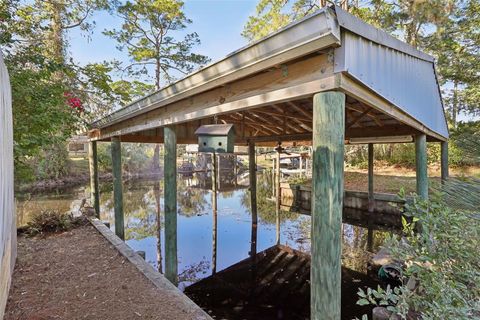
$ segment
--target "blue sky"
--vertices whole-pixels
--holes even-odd
[[[214,61],[245,45],[247,41],[240,35],[249,15],[254,13],[257,0],[186,0],[184,8],[187,17],[194,22],[188,26],[187,32],[197,32],[202,43],[194,52],[206,55]],[[70,44],[69,53],[79,63],[98,62],[115,59],[122,61],[128,61],[127,55],[117,50],[115,41],[101,34],[106,29],[119,28],[121,21],[118,17],[112,16],[106,12],[98,12],[92,18],[96,23],[93,34],[88,35],[76,30],[68,35]]]

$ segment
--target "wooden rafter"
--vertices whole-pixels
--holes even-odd
[[[358,115],[349,123],[348,123],[346,127],[347,129],[351,127],[362,119],[363,117],[368,115],[368,114],[374,109],[370,108],[368,109],[367,109]]]
[[[356,105],[351,104],[347,106],[350,108],[350,109],[358,113],[362,113],[366,111],[364,110],[369,110],[370,107],[369,107],[362,103],[358,102],[358,105],[362,106],[360,107],[359,107]],[[373,120],[379,126],[383,126],[383,124],[377,116],[372,113],[368,113],[367,116]]]
[[[292,107],[295,110],[303,115],[308,119],[313,119],[313,113],[310,113],[308,112],[303,108],[299,106],[294,102],[293,101],[289,101],[287,102],[286,102],[288,106]]]
[[[299,129],[300,128],[294,126],[287,122],[285,122],[284,124],[284,121],[285,120],[280,117],[278,117],[274,115],[270,115],[270,117],[281,123],[283,122],[286,130],[288,128],[295,132],[299,133],[303,131]],[[250,111],[250,112],[252,115],[255,114],[253,111]],[[288,132],[287,130],[284,134],[287,133],[288,135]],[[266,120],[264,119],[264,121],[268,121]]]
[[[259,127],[263,128],[265,130],[269,131],[271,135],[271,133],[275,134],[279,134],[280,132],[275,129],[266,125],[262,123],[258,123],[258,121],[256,121],[248,116],[245,112],[241,113],[237,113],[236,115],[239,115],[244,122],[246,120],[252,123],[252,124],[248,126],[252,127],[253,125],[256,130]],[[230,114],[231,117],[235,119],[235,116]]]
[[[312,123],[312,119],[309,119],[302,117],[295,116],[287,113],[285,115],[281,113],[272,112],[258,109],[255,109],[254,112],[269,115],[274,115],[280,117],[285,117],[291,119],[296,119],[298,120]]]
[[[312,131],[312,125],[311,127],[312,121],[312,119],[307,119],[295,117],[291,117],[293,121],[297,123],[299,125],[304,129],[308,131]],[[286,112],[286,109],[275,104],[271,106],[277,110],[277,111],[281,111]]]

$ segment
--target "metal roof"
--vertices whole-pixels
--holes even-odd
[[[331,8],[325,8],[266,37],[234,52],[226,57],[203,68],[170,85],[155,92],[93,123],[93,128],[102,128],[157,108],[161,108],[175,102],[215,88],[303,56],[329,48],[335,48],[335,73],[347,74],[373,91],[404,113],[414,118],[427,128],[444,137],[448,137],[448,130],[439,87],[435,72],[433,58],[388,34],[366,23],[336,6]]]
[[[433,57],[426,54],[351,15],[336,7],[337,17],[342,28],[342,45],[335,51],[335,72],[342,72],[346,73],[384,98],[407,114],[416,119],[428,128],[446,138],[449,136],[439,85],[436,76]]]
[[[207,135],[211,136],[228,135],[229,133],[233,128],[233,124],[212,124],[210,125],[203,125],[198,128],[195,132],[195,135]]]
[[[324,8],[315,13],[287,26],[268,36],[241,48],[231,53],[224,58],[208,65],[167,86],[120,109],[92,123],[93,128],[100,128],[121,121],[125,119],[174,102],[182,99],[211,89],[248,75],[277,66],[285,62],[331,46],[340,44],[340,30],[335,18],[333,10],[329,8]]]

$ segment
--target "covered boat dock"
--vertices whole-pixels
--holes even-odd
[[[178,144],[198,143],[195,131],[203,124],[233,124],[236,132],[235,145],[249,145],[251,203],[252,211],[252,253],[256,253],[256,203],[255,146],[274,146],[284,142],[313,146],[312,204],[311,301],[311,319],[339,319],[341,292],[341,244],[340,237],[344,192],[343,179],[345,143],[369,143],[369,199],[373,203],[373,143],[415,142],[417,185],[417,194],[428,199],[427,154],[427,141],[441,143],[442,157],[442,179],[448,178],[448,131],[433,59],[432,57],[363,22],[338,7],[329,7],[288,26],[269,36],[236,51],[228,56],[93,123],[89,133],[92,197],[92,203],[99,214],[99,195],[96,150],[96,142],[107,141],[112,142],[116,233],[123,239],[123,204],[120,142],[165,143],[165,227],[166,277],[175,284],[177,280],[177,250],[176,149]]]

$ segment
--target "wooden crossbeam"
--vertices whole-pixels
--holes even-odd
[[[348,105],[348,109],[349,108],[354,111],[359,113],[363,113],[365,110],[366,108],[368,111],[370,107],[360,102],[358,102],[358,106],[359,105],[363,108],[359,108],[359,107],[352,104]],[[377,116],[372,113],[368,113],[367,116],[371,118],[378,126],[383,126],[383,124]],[[364,107],[365,109],[363,109]]]
[[[280,128],[278,126],[270,125],[264,122],[260,123],[246,114],[246,112],[243,112],[242,115],[242,119],[244,119],[249,121],[252,123],[254,123],[250,125],[256,127],[260,126],[262,128],[274,133],[275,134],[280,134],[281,132]]]
[[[253,111],[257,113],[260,113],[268,115],[273,115],[279,117],[285,117],[289,119],[296,119],[298,120],[307,122],[312,123],[312,119],[309,119],[302,117],[295,116],[290,114],[286,113],[285,114],[267,111],[263,110],[255,109]]]
[[[299,133],[303,131],[298,129],[300,128],[293,126],[287,122],[284,123],[285,120],[281,118],[274,115],[271,115],[271,117],[279,122],[283,123],[285,127],[284,127],[285,129],[288,128],[292,130],[294,132],[296,132]],[[248,111],[253,115],[256,114],[252,111]],[[288,134],[288,131],[285,131],[284,134]],[[266,120],[264,119],[264,121],[268,121]]]
[[[292,117],[292,120],[302,127],[304,129],[308,131],[312,131],[312,125],[311,127],[312,121],[312,119],[306,119],[302,118]],[[277,111],[281,111],[286,112],[286,109],[285,109],[275,104],[271,106],[277,110]],[[308,123],[305,123],[306,122]]]
[[[355,124],[365,116],[369,114],[373,109],[371,108],[369,108],[355,117],[350,123],[348,123],[346,127],[347,129],[351,127]]]
[[[296,111],[300,113],[306,117],[308,120],[309,118],[311,122],[313,117],[313,113],[311,113],[307,112],[304,108],[299,107],[295,102],[291,101],[288,101],[285,103]]]

